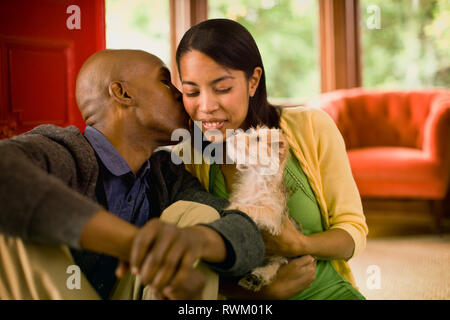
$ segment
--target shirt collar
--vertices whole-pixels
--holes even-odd
[[[128,164],[127,163],[117,150],[100,131],[90,126],[86,126],[84,133],[84,135],[91,145],[104,165],[112,174],[116,176],[120,176],[132,172]],[[148,170],[144,167],[142,171],[145,172]],[[148,161],[145,165],[149,166]]]

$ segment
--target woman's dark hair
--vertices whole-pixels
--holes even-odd
[[[258,125],[264,125],[271,127],[279,128],[280,118],[280,108],[272,105],[268,102],[264,69],[260,53],[256,43],[252,36],[247,29],[240,24],[232,20],[224,19],[211,19],[199,23],[191,28],[185,33],[178,46],[176,53],[176,62],[179,71],[180,69],[180,60],[183,55],[192,50],[196,50],[210,57],[217,63],[231,69],[243,71],[248,79],[252,76],[255,68],[262,67],[262,75],[257,89],[253,97],[250,97],[249,108],[246,120],[246,126],[251,127]]]

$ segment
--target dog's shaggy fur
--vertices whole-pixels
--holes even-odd
[[[280,235],[285,220],[289,215],[287,207],[287,189],[284,183],[284,170],[289,147],[288,142],[280,130],[263,127],[249,129],[246,133],[240,132],[227,139],[227,156],[237,164],[238,174],[237,181],[233,188],[228,209],[238,209],[250,216],[261,230],[265,230],[274,235]],[[253,270],[239,281],[240,285],[250,290],[257,291],[266,285],[272,282],[280,266],[288,262],[285,257],[275,256],[265,257],[264,265]]]

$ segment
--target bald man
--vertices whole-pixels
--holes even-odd
[[[172,164],[170,153],[165,151],[154,152],[156,148],[173,143],[170,138],[173,130],[187,126],[188,118],[181,101],[181,93],[171,84],[169,71],[157,57],[143,51],[127,50],[103,50],[91,56],[80,70],[76,85],[76,99],[87,126],[83,134],[75,127],[62,128],[51,125],[40,126],[25,134],[0,142],[0,299],[69,299],[130,298],[156,297],[173,299],[212,298],[218,291],[217,273],[224,276],[241,276],[262,262],[264,251],[263,241],[254,223],[243,212],[223,210],[229,203],[206,192],[196,178],[184,170],[184,166]],[[82,274],[76,274],[78,265]]]

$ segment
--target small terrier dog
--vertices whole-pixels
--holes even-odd
[[[261,230],[265,230],[274,235],[280,234],[286,218],[290,218],[287,207],[287,189],[284,183],[284,171],[286,160],[289,150],[289,144],[280,129],[270,129],[264,126],[249,129],[246,133],[241,130],[236,134],[226,139],[226,156],[235,163],[238,171],[237,181],[231,194],[228,209],[236,209],[246,213],[251,218]],[[254,269],[239,281],[239,285],[249,290],[258,291],[264,286],[272,282],[280,266],[288,262],[287,258],[279,256],[266,256],[263,265]],[[301,231],[299,225],[293,220],[295,226]]]

